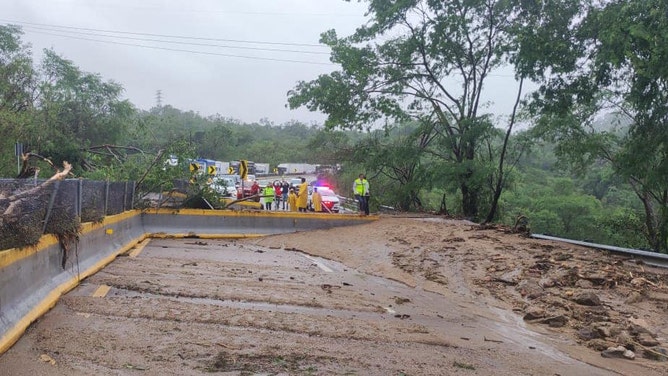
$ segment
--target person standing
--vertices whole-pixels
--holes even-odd
[[[289,188],[288,203],[289,210],[295,212],[298,210],[297,205],[297,196],[294,189],[295,188]]]
[[[265,204],[265,208],[266,210],[270,210],[272,209],[272,205],[274,198],[275,193],[274,190],[273,186],[270,182],[264,190],[262,195],[264,199]]]
[[[282,195],[281,188],[282,187],[279,181],[275,181],[273,186],[274,190],[275,198],[275,210],[279,210],[280,209],[279,207],[281,200]]]
[[[283,210],[286,210],[286,203],[288,199],[288,193],[290,189],[290,184],[283,179],[281,184],[282,200]]]
[[[353,184],[353,190],[354,196],[358,204],[358,210],[360,215],[363,215],[365,211],[365,202],[364,204],[365,197],[364,178],[364,174],[360,173],[358,177]]]
[[[368,216],[369,214],[369,206],[370,198],[369,183],[367,179],[366,180],[366,175],[363,175],[364,196],[364,214]]]
[[[314,187],[313,191],[312,198],[313,207],[315,212],[321,212],[322,210],[322,197],[318,191],[317,192],[317,187]]]
[[[250,195],[254,197],[253,200],[253,201],[258,202],[260,202],[260,187],[258,182],[256,181],[254,181],[251,187],[250,191]],[[245,192],[242,192],[242,196],[243,196]]]
[[[306,212],[307,210],[308,192],[308,184],[306,183],[306,179],[302,177],[301,180],[301,184],[299,185],[299,189],[297,201],[297,205],[299,209],[300,212]]]

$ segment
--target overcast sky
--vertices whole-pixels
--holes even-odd
[[[192,110],[204,115],[219,114],[249,122],[266,118],[278,124],[294,119],[309,123],[322,121],[324,116],[301,110],[293,111],[285,108],[287,92],[300,80],[310,80],[337,68],[328,61],[329,50],[318,45],[320,33],[332,27],[346,36],[365,21],[363,4],[338,0],[126,0],[5,0],[0,15],[0,23],[16,23],[24,28],[24,40],[31,43],[36,57],[40,57],[42,48],[51,48],[87,72],[100,73],[102,77],[122,84],[128,99],[143,110],[156,105],[156,91],[161,89],[163,102],[184,110]],[[156,42],[148,40],[168,40],[175,43]],[[193,37],[189,38],[168,38],[164,36]]]
[[[309,123],[321,123],[325,118],[323,114],[311,113],[304,109],[292,110],[286,109],[287,93],[300,80],[313,80],[320,74],[331,72],[338,67],[329,63],[329,49],[318,45],[320,33],[333,28],[340,35],[348,35],[365,22],[366,4],[340,0],[89,0],[3,0],[0,23],[13,23],[22,26],[25,33],[23,39],[32,44],[34,55],[39,60],[43,48],[51,48],[86,72],[99,73],[104,79],[116,81],[124,87],[126,97],[139,108],[148,109],[156,105],[156,91],[161,90],[163,102],[183,110],[193,110],[204,116],[216,114],[251,122],[266,118],[277,124],[293,120]],[[503,76],[490,77],[488,99],[507,108],[512,106],[513,95],[508,95],[513,80]]]

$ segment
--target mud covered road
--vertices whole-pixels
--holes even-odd
[[[668,274],[626,259],[572,246],[526,238],[498,229],[481,229],[471,223],[434,218],[407,218],[383,217],[377,222],[359,226],[234,241],[191,239],[174,240],[154,239],[118,259],[62,298],[55,308],[34,324],[14,347],[0,357],[1,375],[196,375],[212,373],[234,375],[666,375],[668,366],[661,356],[667,344]],[[633,351],[635,359],[601,357],[603,349],[621,345]],[[590,299],[585,305],[579,298],[586,293]]]

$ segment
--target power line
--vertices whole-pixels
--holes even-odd
[[[26,22],[4,19],[0,19],[3,22],[18,25],[24,25],[48,27],[64,29],[79,30],[106,33],[110,33],[132,35],[139,35],[153,37],[160,37],[178,39],[203,40],[210,41],[241,43],[274,45],[327,48],[328,47],[321,44],[298,43],[282,42],[274,42],[251,40],[230,39],[216,38],[200,37],[162,34],[133,32],[117,30],[109,30],[79,27],[58,25]]]
[[[183,52],[195,54],[229,57],[257,60],[297,63],[316,65],[323,65],[332,66],[332,63],[328,63],[309,61],[263,57],[248,56],[201,51],[152,46],[121,42],[88,38],[38,31],[31,31],[34,33],[56,36],[73,39],[97,42],[110,44],[121,45],[145,48],[170,51]]]
[[[32,26],[23,26],[24,30],[37,32],[33,30],[40,30],[52,32],[64,33],[109,38],[114,38],[128,40],[134,40],[148,42],[153,42],[173,44],[196,46],[212,47],[249,50],[279,52],[296,53],[322,55],[329,55],[329,52],[319,51],[294,50],[275,48],[252,47],[244,46],[235,46],[215,44],[205,43],[190,42],[174,41],[162,39],[142,38],[117,35],[112,35],[90,32],[85,32],[65,30],[60,30],[46,27]]]
[[[259,15],[277,16],[320,17],[341,17],[362,18],[366,16],[364,14],[342,13],[325,13],[305,12],[301,13],[254,11],[223,10],[205,9],[190,9],[168,9],[168,11],[183,13],[185,12],[189,13],[226,14]],[[148,5],[136,6],[119,5],[118,3],[106,5],[100,4],[97,2],[93,5],[97,8],[106,8],[117,9],[121,8],[125,9],[144,10],[157,10],[164,11],[166,10],[164,6],[150,6]],[[72,2],[60,1],[56,1],[52,0],[52,2],[60,2],[69,4]],[[87,3],[85,0],[81,2],[86,2],[86,5],[91,5],[89,0]]]

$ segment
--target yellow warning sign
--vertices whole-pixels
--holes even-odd
[[[242,160],[240,161],[239,170],[239,175],[242,177],[240,178],[246,180],[248,173],[248,169],[247,160]]]

